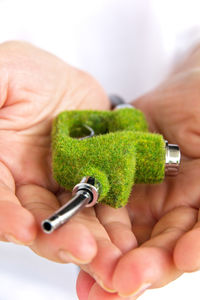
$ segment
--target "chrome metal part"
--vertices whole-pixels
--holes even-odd
[[[90,127],[87,125],[85,124],[82,126],[88,130],[90,134],[86,136],[78,138],[80,140],[81,140],[93,137],[94,135],[95,137],[95,133],[94,130]]]
[[[42,228],[45,233],[51,233],[69,220],[73,216],[81,210],[87,203],[91,201],[92,198],[90,193],[82,190],[83,191],[78,192],[71,200],[64,205],[48,218],[42,222]]]
[[[165,141],[166,145],[166,159],[165,170],[165,174],[168,176],[173,176],[178,174],[179,170],[180,163],[181,159],[181,154],[179,146],[175,144],[168,144],[168,141]]]
[[[73,189],[72,193],[73,195],[77,193],[77,192],[82,190],[86,190],[92,194],[92,199],[86,206],[86,207],[90,207],[96,204],[97,201],[100,193],[100,184],[94,177],[86,176],[85,178],[84,176],[80,183],[76,185]]]
[[[65,223],[72,217],[81,210],[85,207],[89,207],[95,205],[98,199],[100,192],[100,186],[96,179],[88,176],[83,178],[80,183],[75,186],[73,190],[73,198],[54,213],[48,218],[43,221],[41,225],[44,232],[47,233],[51,233]]]

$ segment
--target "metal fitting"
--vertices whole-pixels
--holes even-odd
[[[84,190],[90,193],[92,197],[92,200],[87,203],[86,207],[90,207],[95,205],[99,197],[100,191],[100,184],[94,177],[86,176],[81,180],[81,182],[74,187],[72,193],[72,195],[74,195],[78,192],[82,190]]]
[[[43,221],[41,225],[44,232],[49,234],[50,233],[51,233],[69,220],[73,216],[85,207],[90,207],[96,204],[97,201],[100,193],[100,185],[96,179],[88,176],[83,178],[80,183],[75,186],[73,190],[73,198],[54,213],[48,218]]]
[[[165,170],[165,174],[168,176],[174,176],[178,174],[179,170],[180,163],[181,159],[181,154],[179,146],[175,144],[168,144],[168,141],[165,141],[166,145],[166,159]]]
[[[51,233],[69,220],[73,216],[77,213],[91,200],[91,196],[89,192],[85,191],[79,191],[73,198],[54,213],[48,218],[43,221],[41,225],[44,232],[49,234],[50,233]]]

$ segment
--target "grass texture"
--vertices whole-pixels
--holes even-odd
[[[53,175],[55,179],[60,185],[68,190],[72,190],[75,185],[80,182],[84,176],[94,176],[100,183],[101,187],[100,196],[98,201],[116,208],[126,205],[133,185],[135,183],[159,183],[163,181],[165,170],[165,142],[162,136],[158,134],[153,134],[148,132],[148,126],[144,116],[141,111],[130,108],[125,108],[113,111],[65,111],[59,114],[54,120],[52,130],[52,163]],[[88,134],[87,129],[84,125],[92,127],[95,133],[95,137],[83,139],[77,139]]]

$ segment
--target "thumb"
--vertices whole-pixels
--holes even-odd
[[[149,123],[149,127],[150,131],[157,132],[163,135],[166,140],[173,144],[178,144],[181,150],[182,154],[189,157],[196,158],[200,157],[200,117],[200,71],[192,69],[184,73],[179,73],[174,75],[153,91],[134,101],[134,106],[143,111]]]

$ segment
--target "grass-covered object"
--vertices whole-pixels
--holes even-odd
[[[146,121],[142,113],[138,110],[129,108],[112,111],[65,111],[59,114],[53,123],[52,136],[52,157],[53,175],[57,182],[63,187],[70,190],[85,176],[93,176],[101,183],[101,190],[99,202],[105,203],[113,207],[120,207],[126,205],[133,183],[161,183],[164,177],[165,165],[165,142],[161,135],[149,133]],[[95,133],[94,137],[81,140],[77,138],[87,135],[85,125],[92,127]]]

